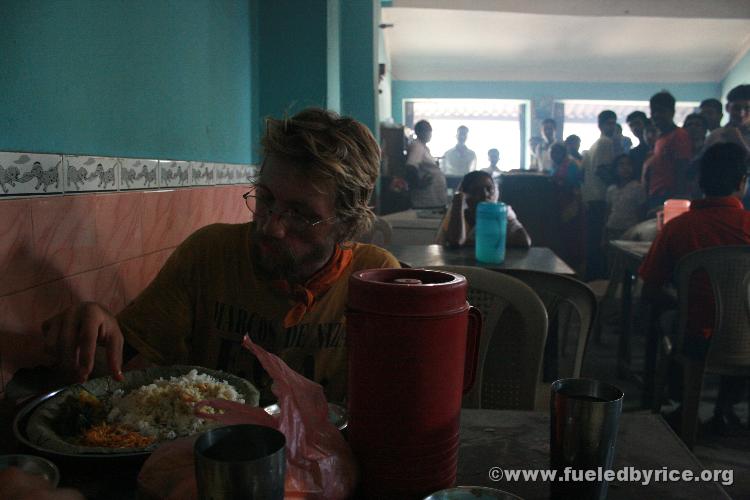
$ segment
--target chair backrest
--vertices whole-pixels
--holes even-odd
[[[358,239],[362,242],[375,244],[381,246],[386,246],[390,244],[392,239],[392,227],[388,221],[377,216],[374,221],[373,226],[370,232]]]
[[[371,236],[369,242],[378,245],[390,245],[393,238],[393,230],[387,220],[376,217],[373,223]]]
[[[555,319],[563,334],[558,341],[563,347],[567,337],[568,329],[578,327],[576,350],[573,365],[572,373],[564,375],[579,378],[589,335],[596,317],[597,303],[596,295],[588,285],[574,278],[557,274],[530,270],[517,270],[509,269],[502,272],[519,279],[532,288],[541,299],[545,305],[550,323]],[[571,312],[575,312],[578,317],[576,321],[572,321]]]
[[[715,325],[706,360],[706,370],[710,372],[728,373],[739,367],[747,369],[750,365],[750,245],[713,247],[696,251],[685,256],[677,264],[675,271],[675,281],[678,289],[679,311],[679,332],[685,332],[688,319],[688,293],[691,275],[696,271],[702,269],[707,272],[713,293],[715,304]]]
[[[547,329],[547,314],[542,302],[532,289],[513,277],[486,269],[466,266],[442,266],[429,268],[461,274],[467,278],[469,286],[467,301],[482,312],[484,322],[480,340],[479,360],[475,385],[463,399],[464,408],[534,409],[536,389],[540,379],[541,365]]]

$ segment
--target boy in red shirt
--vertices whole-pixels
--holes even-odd
[[[700,187],[706,197],[692,202],[690,210],[667,223],[654,241],[639,270],[640,275],[644,282],[642,294],[643,301],[657,307],[663,307],[672,301],[662,291],[662,286],[672,279],[675,267],[680,258],[699,249],[729,245],[750,245],[750,212],[744,210],[741,201],[746,188],[747,155],[743,148],[731,143],[716,144],[707,149],[700,161]],[[690,304],[704,304],[699,308],[691,308],[688,313],[688,329],[683,340],[684,354],[697,359],[705,357],[714,326],[714,302],[708,278],[693,277],[688,298]],[[738,420],[731,406],[738,400],[744,387],[744,379],[723,376],[714,413],[714,422],[721,424],[735,424]]]

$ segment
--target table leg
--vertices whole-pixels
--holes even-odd
[[[547,339],[545,345],[543,361],[543,382],[553,382],[559,378],[559,344],[560,340],[559,323],[559,309],[558,312],[552,315],[549,319]]]
[[[631,353],[630,338],[632,327],[632,287],[635,277],[631,270],[626,268],[623,273],[622,286],[621,321],[623,329],[620,333],[617,356],[618,360],[618,377],[627,379],[630,375]]]
[[[653,307],[647,307],[644,311],[644,317],[646,321],[647,336],[646,343],[644,369],[644,384],[642,396],[642,406],[645,408],[654,408],[660,405],[660,401],[655,401],[656,393],[655,378],[660,336],[658,325],[658,315]]]

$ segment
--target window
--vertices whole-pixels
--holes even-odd
[[[578,135],[581,139],[581,151],[588,150],[600,136],[597,117],[600,112],[608,109],[613,111],[617,114],[618,122],[622,127],[624,136],[629,137],[635,147],[639,141],[633,136],[626,122],[626,117],[632,112],[638,110],[643,111],[649,117],[650,111],[648,101],[613,101],[591,100],[564,100],[564,118],[563,139],[572,134]],[[677,101],[674,120],[679,127],[684,122],[684,118],[698,107],[699,102],[681,102]]]
[[[466,146],[475,152],[477,157],[477,170],[489,166],[487,155],[488,149],[495,148],[500,151],[499,167],[503,170],[523,168],[522,158],[525,153],[522,147],[526,135],[525,128],[526,101],[512,100],[478,99],[416,99],[405,101],[405,125],[411,129],[418,120],[429,120],[433,130],[432,139],[428,145],[433,156],[442,157],[445,152],[456,145],[456,134],[458,126],[465,125],[469,130]]]

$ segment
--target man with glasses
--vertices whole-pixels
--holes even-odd
[[[109,373],[120,379],[122,359],[137,353],[155,364],[194,364],[228,371],[253,381],[268,397],[268,380],[253,356],[239,345],[245,333],[256,343],[281,357],[289,366],[322,385],[330,401],[340,401],[345,397],[346,361],[344,318],[349,274],[365,268],[398,267],[398,261],[389,253],[375,246],[350,242],[371,227],[374,216],[368,204],[379,169],[379,146],[368,129],[358,122],[321,109],[307,109],[286,120],[269,119],[263,141],[264,159],[258,176],[243,201],[253,215],[253,222],[242,224],[214,224],[198,230],[176,249],[152,283],[116,317],[99,305],[90,303],[74,307],[44,323],[45,344],[59,357],[61,366],[78,380],[84,380],[92,373],[96,345],[105,348]]]

